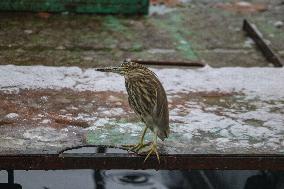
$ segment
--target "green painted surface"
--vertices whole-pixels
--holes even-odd
[[[143,42],[139,37],[140,33],[127,26],[129,24],[126,19],[120,18],[119,17],[110,15],[111,16],[106,16],[103,20],[103,27],[104,31],[108,32],[109,35],[105,36],[104,39],[104,43],[105,43],[110,46],[115,46],[113,45],[119,46],[118,43],[118,38],[123,38],[123,42],[124,41],[128,43],[125,47],[121,47],[122,50],[126,50],[130,52],[138,52],[142,50],[143,48]]]
[[[174,13],[176,14],[172,14],[163,22],[161,22],[157,20],[154,20],[155,24],[156,24],[161,28],[169,32],[171,36],[175,41],[176,43],[176,48],[181,54],[185,59],[194,60],[198,60],[198,56],[196,52],[195,53],[193,49],[190,40],[191,37],[192,39],[192,31],[191,33],[189,28],[189,30],[184,29],[184,17],[178,12]]]
[[[59,0],[61,1],[55,0],[39,0],[35,1],[31,0],[6,0],[4,1],[0,1],[0,10],[5,11],[32,11],[39,12],[43,11],[54,12],[66,12],[87,13],[110,14],[147,14],[148,12],[149,0]]]
[[[242,30],[243,17],[255,24],[266,39],[271,42],[271,46],[280,57],[284,60],[284,36],[283,27],[275,27],[275,22],[282,20],[284,7],[279,7],[275,2],[276,7],[260,13],[245,15],[203,4],[204,0],[190,1],[183,6],[166,8],[164,14],[153,13],[153,7],[149,16],[133,16],[109,15],[105,16],[85,14],[52,14],[46,19],[36,15],[28,13],[20,14],[1,12],[0,31],[0,64],[34,65],[67,66],[76,66],[87,67],[116,65],[126,58],[149,60],[172,61],[182,61],[201,60],[213,67],[242,66],[248,67],[257,66],[268,66],[268,62]],[[1,5],[5,0],[0,0]],[[161,6],[161,11],[166,7]]]

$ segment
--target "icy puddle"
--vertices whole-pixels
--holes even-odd
[[[8,65],[0,67],[0,154],[27,153],[55,153],[67,147],[85,144],[104,144],[117,146],[124,144],[137,142],[144,125],[138,121],[133,111],[129,108],[123,78],[114,74],[97,72],[92,69],[82,69],[75,67],[49,67],[39,66],[25,67]],[[266,153],[275,154],[284,152],[284,68],[223,68],[215,69],[206,67],[201,69],[152,69],[158,76],[166,89],[169,102],[171,135],[166,141],[160,143],[160,151],[166,153],[200,153],[204,154],[211,153],[232,153],[245,154]],[[148,133],[146,140],[152,140],[152,134]]]

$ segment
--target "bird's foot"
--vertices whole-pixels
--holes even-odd
[[[142,149],[145,148],[145,147],[150,145],[150,142],[145,144],[143,143],[139,143],[135,145],[132,144],[128,145],[124,145],[122,146],[128,149],[128,150],[133,151],[137,153]]]
[[[160,159],[159,154],[157,148],[157,144],[156,143],[152,143],[152,144],[149,150],[145,152],[147,153],[148,151],[148,153],[145,159],[144,160],[144,164],[146,161],[150,156],[150,155],[155,153],[158,161],[160,164]]]
[[[142,149],[145,148],[145,147],[150,145],[150,143],[145,143],[147,144],[141,143],[138,144],[134,146],[130,149],[131,151],[138,152]]]

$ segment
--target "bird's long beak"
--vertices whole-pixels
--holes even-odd
[[[97,71],[106,72],[111,72],[121,74],[121,72],[124,70],[120,67],[107,67],[103,68],[98,68],[94,69]]]

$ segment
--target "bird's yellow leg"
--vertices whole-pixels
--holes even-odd
[[[147,129],[148,129],[146,125],[143,131],[142,136],[139,143],[130,149],[130,150],[138,152],[138,151],[148,145],[149,144],[144,144],[144,139]]]
[[[133,151],[138,152],[140,149],[145,148],[143,147],[150,145],[147,143],[148,144],[144,144],[144,139],[146,132],[148,128],[147,129],[146,125],[143,131],[142,136],[139,143],[136,145],[124,145],[122,146],[129,147],[130,147],[130,150]]]
[[[158,162],[160,163],[160,159],[159,154],[157,150],[157,132],[155,132],[154,139],[152,144],[145,159],[144,160],[144,164],[148,158],[149,158],[152,153],[155,153],[157,157]]]

